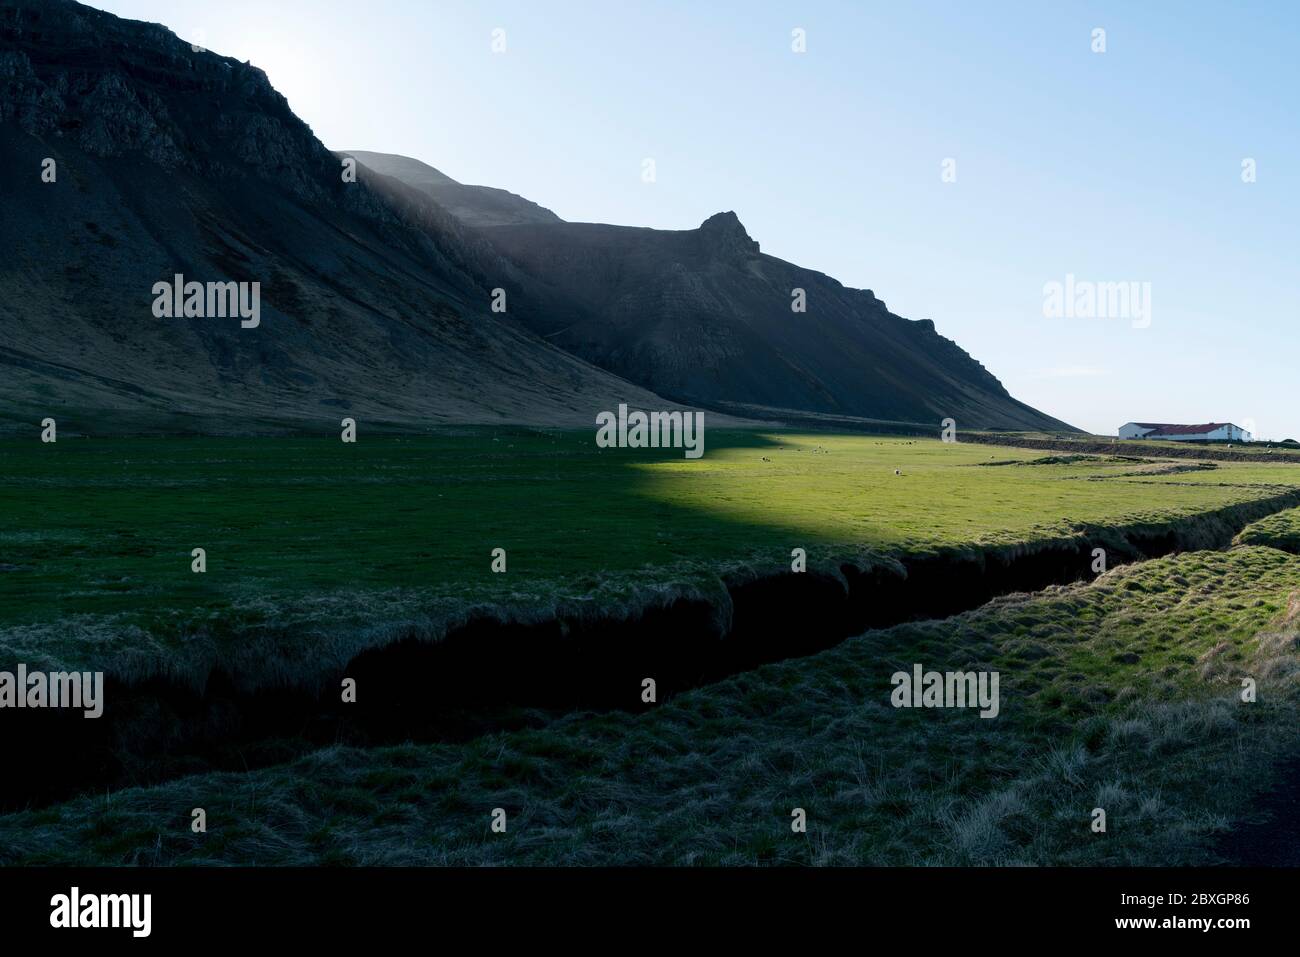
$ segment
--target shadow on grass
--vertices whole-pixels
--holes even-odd
[[[74,615],[113,614],[144,627],[223,628],[249,661],[276,615],[278,596],[341,588],[410,589],[442,584],[471,608],[436,641],[397,625],[384,638],[333,659],[307,651],[300,681],[288,673],[277,686],[250,691],[239,670],[219,660],[195,682],[159,676],[110,681],[106,717],[97,722],[64,721],[31,711],[22,730],[19,759],[41,770],[4,790],[7,807],[54,800],[83,788],[148,782],[213,767],[234,770],[277,763],[322,744],[464,739],[502,728],[536,725],[569,710],[644,710],[647,678],[655,682],[655,702],[768,662],[815,653],[866,629],[973,608],[994,596],[1079,579],[1089,566],[1080,541],[1043,549],[1002,562],[976,555],[911,559],[906,570],[888,562],[823,566],[795,575],[787,562],[793,544],[816,544],[791,501],[786,523],[739,520],[744,494],[772,493],[766,471],[782,451],[812,459],[825,453],[815,435],[794,440],[748,431],[710,432],[711,458],[685,463],[679,451],[631,452],[595,449],[589,433],[462,429],[430,437],[384,437],[348,446],[331,439],[175,439],[84,440],[49,449],[2,446],[0,557],[10,636],[34,622],[59,623]],[[634,607],[563,605],[529,620],[501,616],[498,603],[522,594],[546,606],[556,581],[580,598],[612,575],[658,588]],[[710,592],[651,575],[655,569],[707,570],[709,564],[760,551],[774,555],[766,574],[739,578]],[[674,502],[664,489],[689,471],[716,479],[711,490]],[[224,614],[250,593],[265,609],[245,634]],[[1157,537],[1138,544],[1129,558],[1175,550],[1175,538]],[[368,616],[398,615],[381,601],[349,613],[365,628]],[[208,572],[190,572],[190,546],[207,548]],[[507,549],[507,574],[491,572],[492,548]],[[343,678],[357,682],[356,703],[340,700]],[[814,486],[809,493],[833,499],[840,490]],[[73,648],[66,657],[92,658],[91,650]],[[720,489],[731,502],[710,499]]]

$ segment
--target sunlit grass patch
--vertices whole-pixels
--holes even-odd
[[[1269,516],[1246,527],[1236,538],[1237,543],[1243,545],[1261,545],[1280,549],[1295,554],[1300,554],[1300,508],[1285,511]]]

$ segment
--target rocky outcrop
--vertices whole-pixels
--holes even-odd
[[[698,229],[702,256],[734,261],[741,260],[748,256],[757,255],[760,250],[759,244],[750,237],[736,214],[732,211],[716,213],[704,221]]]
[[[0,103],[0,121],[14,121],[29,134],[68,142],[102,159],[138,154],[167,169],[182,169],[206,177],[257,174],[275,178],[306,197],[321,198],[326,192],[321,183],[337,175],[338,164],[257,67],[193,46],[159,25],[124,20],[65,0],[9,0],[0,6],[0,44],[13,48],[0,55],[0,77],[5,85]]]

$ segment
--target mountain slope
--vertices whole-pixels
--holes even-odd
[[[337,423],[342,413],[409,426],[445,422],[593,423],[595,412],[626,402],[663,408],[663,401],[553,347],[519,324],[490,313],[490,287],[506,268],[493,250],[423,193],[381,176],[344,183],[341,167],[256,68],[209,52],[198,52],[159,25],[128,21],[64,0],[8,0],[0,5],[0,156],[7,171],[0,239],[0,418],[29,425],[48,414],[78,422],[245,431],[288,422]],[[178,274],[196,282],[260,282],[261,324],[248,329],[232,318],[156,318],[154,284]],[[56,161],[54,182],[42,181],[47,159]]]
[[[428,165],[409,157],[365,151],[345,150],[338,153],[342,156],[353,156],[361,163],[378,173],[396,178],[429,196],[464,223],[471,226],[491,226],[527,223],[558,223],[563,221],[550,210],[508,191],[492,187],[463,185]]]
[[[847,288],[826,275],[762,254],[733,212],[715,214],[696,230],[667,231],[575,223],[504,226],[482,231],[495,248],[536,281],[568,297],[571,310],[536,328],[553,342],[639,384],[682,401],[753,406],[921,422],[953,417],[961,428],[1068,429],[1066,425],[1014,399],[994,376],[952,341],[939,335],[930,320],[910,321],[893,314],[870,291]],[[795,290],[803,290],[807,311],[794,312]]]
[[[524,305],[518,317],[547,340],[616,374],[674,400],[759,414],[807,413],[932,424],[952,416],[959,428],[1076,431],[1070,426],[1014,399],[996,378],[954,342],[938,334],[930,320],[910,321],[891,313],[871,291],[848,288],[829,277],[762,253],[733,212],[711,216],[697,230],[671,231],[587,223],[531,222],[486,226],[477,230],[519,273],[499,273]],[[415,187],[437,171],[421,163],[375,153],[355,155]],[[805,290],[806,312],[792,311],[795,289]]]

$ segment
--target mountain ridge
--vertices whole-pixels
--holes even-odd
[[[467,221],[520,275],[501,274],[503,287],[514,283],[525,306],[519,319],[551,343],[668,398],[712,408],[763,408],[794,417],[807,414],[928,423],[952,417],[960,428],[1068,431],[1078,430],[1015,399],[992,373],[954,341],[939,334],[931,319],[910,320],[892,313],[872,290],[847,287],[828,275],[764,254],[733,210],[711,214],[696,229],[670,230],[546,219],[484,225],[474,217]],[[444,175],[421,161],[369,152],[363,155],[410,185]],[[806,312],[792,311],[796,290],[803,290]]]
[[[493,187],[464,185],[438,170],[410,157],[356,150],[339,150],[336,155],[353,157],[374,171],[401,181],[424,193],[465,224],[478,227],[533,222],[563,222],[552,211],[509,191]]]
[[[8,0],[0,6],[0,152],[9,168],[31,172],[16,179],[0,223],[0,242],[15,252],[0,264],[0,369],[0,417],[21,423],[53,414],[101,426],[106,422],[233,431],[334,422],[344,413],[407,428],[449,422],[591,425],[597,412],[625,402],[659,409],[665,400],[563,352],[519,324],[492,315],[488,277],[501,271],[500,257],[474,232],[427,197],[399,181],[368,174],[365,182],[345,182],[341,164],[296,116],[258,68],[190,46],[159,25],[126,20],[64,0]],[[222,319],[159,319],[150,313],[154,284],[179,274],[194,280],[259,282],[263,316],[256,330]],[[41,181],[46,160],[54,161],[54,182]]]
[[[0,417],[20,421],[53,409],[132,422],[186,420],[214,430],[231,423],[315,422],[347,412],[405,428],[450,421],[590,425],[596,412],[618,406],[756,409],[935,425],[951,415],[961,428],[1070,429],[1011,397],[993,375],[928,322],[895,317],[873,294],[764,254],[734,212],[715,213],[694,230],[672,231],[566,222],[532,201],[489,187],[467,187],[408,157],[396,165],[360,150],[351,181],[342,158],[322,144],[258,67],[191,46],[160,25],[124,20],[68,0],[4,0],[0,5],[0,151],[14,169],[29,169],[7,198],[0,238],[15,253],[0,265],[0,316],[6,336],[0,355]],[[161,319],[149,313],[153,285],[178,274],[193,280],[258,282],[264,315],[257,330],[218,320]],[[807,313],[791,313],[791,295],[801,289],[809,301]],[[57,182],[40,181],[44,162],[57,161]],[[430,194],[452,189],[451,210]],[[411,177],[384,175],[365,160]]]

